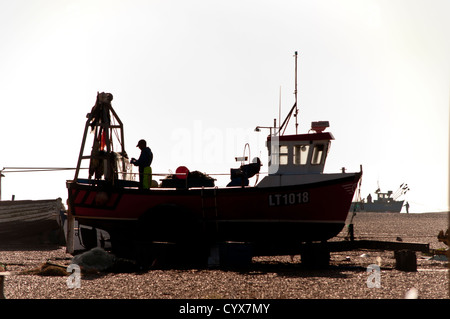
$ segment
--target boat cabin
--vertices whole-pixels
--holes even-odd
[[[389,203],[395,201],[393,200],[395,199],[390,196],[394,193],[391,191],[385,192],[387,193],[377,191],[376,193],[377,195],[377,200],[376,200],[373,202],[384,203]],[[370,194],[367,199],[368,203],[371,203],[372,201]],[[369,196],[370,196],[370,200],[369,197]]]
[[[258,183],[257,187],[276,187],[288,185],[296,185],[309,182],[317,182],[326,179],[323,173],[327,156],[331,142],[334,138],[332,134],[328,132],[322,132],[330,125],[326,120],[319,122],[313,122],[310,130],[307,134],[281,135],[272,134],[268,136],[266,144],[269,152],[268,169],[268,174]],[[339,174],[334,174],[338,177]]]
[[[322,132],[329,126],[328,122],[313,122],[311,129],[314,133],[291,135],[282,136],[274,135],[268,136],[267,143],[269,154],[269,175],[298,174],[319,174],[323,172],[330,144],[334,138],[332,134],[328,132]]]

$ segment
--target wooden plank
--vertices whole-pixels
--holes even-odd
[[[367,240],[356,240],[354,241],[326,242],[326,244],[330,251],[348,251],[356,249],[363,249],[386,250],[390,250],[394,251],[408,249],[406,250],[425,252],[429,252],[429,244],[414,243],[396,242],[377,241]]]
[[[374,249],[393,250],[405,250],[425,252],[429,252],[429,244],[412,243],[402,242],[395,242],[373,241],[367,240],[365,241],[359,241],[360,243],[358,244],[362,247],[365,247],[369,249]]]

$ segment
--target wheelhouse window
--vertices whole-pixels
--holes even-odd
[[[288,146],[282,145],[281,145],[279,149],[279,153],[280,165],[287,165],[288,163]]]
[[[322,144],[317,144],[319,145],[315,145],[313,151],[311,162],[311,164],[316,165],[321,164],[324,153],[325,146]]]
[[[307,160],[309,149],[309,145],[296,145],[294,146],[293,163],[296,165],[305,165],[307,164]]]
[[[271,165],[287,165],[288,163],[288,146],[284,145],[275,145],[272,147],[271,158]]]

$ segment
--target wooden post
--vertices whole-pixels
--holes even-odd
[[[327,242],[322,242],[319,244],[315,244],[308,242],[303,245],[301,253],[301,264],[305,267],[311,269],[321,269],[328,268],[330,263],[330,251]]]
[[[406,250],[398,250],[400,251],[395,251],[396,267],[394,267],[398,270],[405,271],[413,271],[413,272],[417,271],[417,262],[416,255],[414,251]]]
[[[4,276],[0,274],[0,299],[6,299],[4,293]]]
[[[353,223],[351,223],[348,225],[349,229],[350,241],[353,242],[354,242],[354,227]]]
[[[5,299],[4,290],[4,277],[6,269],[6,267],[2,264],[0,264],[0,299]]]
[[[69,206],[67,213],[67,229],[66,248],[66,252],[70,254],[73,254],[74,250],[74,218],[71,212],[71,210]]]
[[[2,171],[1,169],[0,172],[0,202],[1,200],[1,189],[2,189],[1,185],[2,177],[6,177],[1,173]]]
[[[0,264],[0,299],[6,299],[5,295],[4,294],[4,282],[5,276],[8,276],[18,274],[18,272],[14,272],[6,271],[6,267],[4,265]]]

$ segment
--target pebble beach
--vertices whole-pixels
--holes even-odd
[[[253,257],[252,264],[244,269],[197,268],[193,269],[160,269],[126,272],[100,272],[82,273],[77,288],[69,283],[69,273],[63,271],[58,274],[47,274],[37,271],[47,262],[61,266],[61,270],[70,265],[73,256],[67,253],[64,246],[17,247],[10,245],[0,248],[0,262],[10,274],[4,278],[3,294],[6,299],[148,299],[159,300],[163,299],[216,300],[231,299],[235,300],[246,299],[260,300],[267,299],[286,299],[290,300],[307,299],[401,299],[409,298],[426,299],[449,299],[449,265],[444,255],[428,254],[416,252],[417,264],[417,271],[406,271],[396,270],[394,251],[368,250],[363,249],[349,251],[331,252],[330,266],[325,269],[305,269],[302,265],[300,256]],[[432,251],[438,253],[447,249],[445,244],[438,241],[437,236],[440,230],[446,230],[448,226],[448,213],[401,214],[367,213],[358,213],[353,216],[349,213],[348,222],[353,221],[355,239],[368,239],[388,241],[398,241],[429,244]],[[367,266],[375,264],[379,266],[378,287],[369,287]],[[343,240],[347,233],[346,226],[334,240]]]

